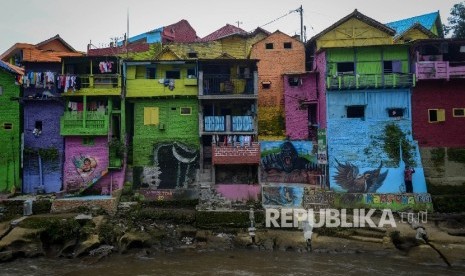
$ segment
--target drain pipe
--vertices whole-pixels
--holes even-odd
[[[313,228],[313,223],[310,218],[307,218],[307,220],[302,221],[302,228],[305,242],[306,242],[308,252],[312,252],[312,243],[311,245],[312,240]]]
[[[423,225],[419,223],[419,220],[415,219],[414,218],[411,222],[411,226],[415,231],[416,229],[416,237],[415,235],[416,240],[422,241],[426,244],[430,246],[433,250],[435,250],[447,265],[449,267],[451,267],[451,265],[444,254],[432,244],[429,242],[427,234],[425,229]]]

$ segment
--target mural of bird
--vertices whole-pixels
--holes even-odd
[[[359,168],[352,164],[347,161],[344,165],[337,160],[335,160],[337,164],[337,172],[334,177],[335,182],[350,193],[373,193],[377,191],[382,185],[388,174],[388,170],[381,174],[382,161],[377,169],[366,171],[362,173],[359,173]]]

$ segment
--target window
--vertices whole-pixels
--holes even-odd
[[[146,68],[146,78],[149,79],[155,79],[156,77],[156,68],[154,67],[150,67]]]
[[[265,49],[273,49],[274,47],[273,43],[266,43],[265,45]]]
[[[94,144],[94,137],[83,137],[82,141],[82,145],[93,146]]]
[[[443,109],[429,109],[428,112],[428,121],[431,123],[440,122],[445,121],[445,110]]]
[[[192,113],[192,108],[190,107],[181,107],[180,110],[180,114],[183,115],[191,115]]]
[[[270,89],[271,85],[271,81],[262,81],[262,88],[265,89]]]
[[[289,77],[288,80],[289,85],[292,86],[298,86],[302,84],[301,78],[297,77]]]
[[[159,123],[159,108],[157,107],[144,107],[144,125],[158,125]]]
[[[194,68],[188,68],[187,71],[187,78],[196,78],[196,69]]]
[[[4,123],[3,126],[4,129],[7,130],[12,130],[13,128],[13,124],[11,123]]]
[[[291,49],[292,47],[292,43],[290,42],[284,42],[284,49]]]
[[[42,129],[42,121],[35,121],[35,129],[37,129],[41,131]]]
[[[389,108],[387,109],[388,113],[388,116],[391,117],[403,117],[404,109],[402,108]]]
[[[353,62],[339,62],[341,63],[337,63],[337,72],[340,73],[354,73],[355,69],[354,64]]]
[[[177,71],[166,71],[166,78],[169,79],[180,79],[180,71],[176,70]]]
[[[386,73],[401,73],[402,71],[402,62],[400,61],[395,60],[393,61],[384,61],[383,64],[383,72]]]
[[[354,105],[352,106],[347,106],[347,118],[364,118],[365,105]]]
[[[453,117],[465,117],[465,108],[453,108]]]
[[[196,52],[190,52],[189,54],[188,52],[188,57],[191,58],[197,58],[198,56]]]

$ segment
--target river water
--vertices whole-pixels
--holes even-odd
[[[71,276],[92,275],[131,275],[135,276],[156,275],[241,275],[245,276],[254,275],[385,275],[393,276],[404,275],[465,275],[465,267],[449,267],[437,265],[417,264],[405,257],[381,256],[367,253],[355,254],[339,253],[341,254],[284,252],[271,252],[244,250],[235,250],[233,251],[156,253],[142,257],[137,254],[114,254],[99,261],[91,264],[88,259],[49,259],[45,258],[29,259],[19,259],[13,262],[0,264],[0,275],[4,276],[15,275],[66,275]]]

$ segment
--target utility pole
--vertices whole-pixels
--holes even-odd
[[[240,27],[240,24],[243,24],[243,22],[239,21],[234,22],[237,23],[237,27]]]
[[[303,9],[302,5],[295,11],[298,11],[300,13],[300,17],[301,31],[301,41],[304,42],[304,33],[303,18]]]

